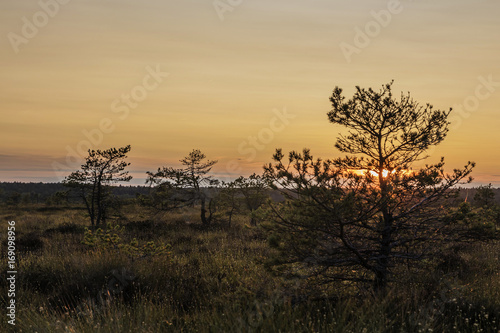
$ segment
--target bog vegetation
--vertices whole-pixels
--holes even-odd
[[[26,194],[5,190],[18,185],[1,186],[2,221],[16,220],[18,272],[17,293],[17,330],[27,332],[419,332],[500,332],[500,207],[492,185],[470,190],[458,190],[458,185],[469,182],[474,162],[446,174],[443,161],[414,171],[411,164],[426,157],[426,151],[446,139],[449,111],[436,110],[430,105],[419,106],[409,95],[393,96],[391,82],[378,91],[359,88],[349,100],[338,87],[333,92],[328,120],[349,130],[348,134],[339,136],[335,146],[346,156],[335,159],[315,159],[309,149],[285,153],[279,148],[261,173],[227,182],[218,181],[210,172],[217,161],[210,160],[197,148],[180,160],[182,168],[164,166],[147,173],[147,187],[133,188],[135,192],[113,186],[129,180],[126,158],[131,146],[91,151],[81,169],[70,174],[61,185],[51,185],[52,191]],[[0,298],[6,299],[7,283],[0,281]],[[5,319],[0,329],[8,331]],[[7,271],[6,262],[2,260],[2,270]]]

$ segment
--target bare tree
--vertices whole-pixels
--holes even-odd
[[[157,202],[161,202],[167,209],[174,209],[189,205],[193,205],[199,201],[201,208],[200,216],[203,224],[207,225],[211,223],[213,211],[212,200],[209,196],[207,190],[218,183],[212,176],[208,174],[217,161],[205,160],[206,156],[200,150],[195,149],[180,161],[184,167],[179,169],[168,167],[159,168],[155,173],[151,172],[147,172],[148,176],[147,182],[154,186],[154,191],[152,195],[161,195]],[[208,212],[207,209],[207,199],[208,201]]]
[[[240,213],[245,210],[247,211],[250,217],[250,224],[255,226],[257,222],[255,215],[256,210],[262,206],[269,197],[267,184],[263,177],[254,173],[248,177],[241,176],[231,182],[222,182],[222,186],[218,189],[217,200],[218,212],[223,211],[228,218],[228,224],[231,225],[232,218],[235,213]]]
[[[251,225],[256,225],[257,223],[254,212],[264,204],[269,197],[268,193],[266,192],[268,188],[266,181],[260,176],[254,173],[247,178],[243,177],[237,178],[234,182],[236,188],[241,195],[243,199],[244,204],[250,214],[250,221]]]
[[[236,187],[235,181],[227,182],[222,181],[218,189],[217,194],[215,198],[215,205],[219,216],[226,216],[228,226],[231,226],[233,216],[241,210],[241,200],[240,196],[241,196]]]

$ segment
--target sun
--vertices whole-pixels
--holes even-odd
[[[352,172],[360,176],[365,176],[369,175],[375,177],[379,178],[378,177],[379,174],[377,170],[373,170],[364,169],[360,170],[349,170]],[[391,171],[384,169],[382,173],[382,177],[385,178],[396,173],[397,171],[396,169],[392,169]],[[411,170],[399,170],[399,173],[405,175],[409,175],[413,173],[413,171]]]
[[[382,173],[382,177],[385,178],[390,174],[394,174],[396,171],[396,169],[393,169],[390,173],[389,170],[383,170]],[[370,170],[369,172],[372,176],[377,177],[379,176],[379,174],[378,172],[374,170]]]

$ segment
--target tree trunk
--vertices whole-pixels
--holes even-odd
[[[393,226],[393,218],[391,214],[384,212],[383,217],[381,223],[383,223],[384,229],[382,230],[380,243],[379,258],[376,268],[374,286],[374,290],[384,290],[388,283],[391,251],[391,246]]]
[[[234,205],[229,212],[228,226],[230,227],[231,226],[232,218],[234,210]]]
[[[95,218],[93,208],[94,207],[90,205],[85,192],[85,188],[83,186],[82,188],[81,197],[82,197],[86,207],[91,220],[91,230],[94,231],[95,231]],[[92,201],[92,196],[91,199]]]
[[[389,196],[386,179],[384,179],[383,172],[383,167],[379,167],[379,181],[381,192],[381,208],[380,210],[382,214],[380,224],[382,228],[380,236],[380,241],[379,258],[376,267],[374,286],[374,290],[384,290],[388,283],[392,236],[393,238],[393,217],[389,209],[388,204]]]
[[[96,224],[97,228],[101,223],[102,217],[102,193],[101,182],[100,177],[97,182],[97,192],[96,197],[97,215]]]
[[[206,214],[205,199],[203,196],[201,199],[201,220],[203,225],[207,225],[211,222],[207,219]]]
[[[256,226],[257,224],[255,217],[252,215],[251,216],[251,220],[250,222],[251,226]],[[253,212],[252,210],[251,215]]]

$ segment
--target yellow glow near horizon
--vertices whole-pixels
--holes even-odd
[[[365,175],[370,174],[371,176],[378,177],[379,174],[378,171],[374,170],[368,170],[364,169],[366,170],[353,170],[351,171],[358,175]],[[393,169],[390,173],[389,170],[383,170],[382,176],[385,178],[390,174],[394,174],[398,171],[395,169]],[[408,175],[414,172],[413,170],[400,170],[399,173]]]
[[[370,174],[371,176],[378,177],[378,172],[374,170],[368,170],[364,169],[366,170],[353,170],[351,171],[358,175],[365,175]],[[386,177],[389,175],[389,171],[387,170],[383,170],[382,176],[385,178]],[[395,170],[396,169],[392,170],[391,174],[393,174],[397,171]]]
[[[371,170],[370,169],[369,173],[374,176],[377,177],[379,176],[379,173],[377,171]],[[389,171],[387,170],[383,170],[382,175],[383,178],[385,178],[389,175]],[[392,170],[391,174],[393,174],[397,171],[395,170],[396,169]]]

